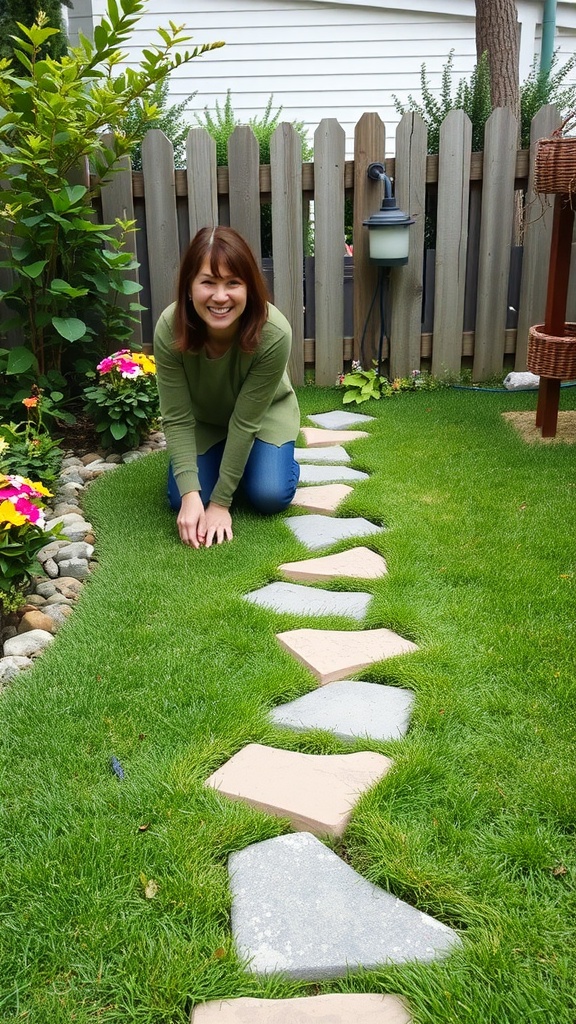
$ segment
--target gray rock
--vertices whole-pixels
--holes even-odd
[[[57,592],[45,600],[42,607],[44,608],[46,607],[62,605],[71,606],[72,602],[70,598],[67,597],[60,593]]]
[[[41,611],[58,626],[63,625],[72,612],[72,608],[68,602],[64,602],[63,604],[45,604]]]
[[[69,542],[78,542],[83,541],[87,534],[92,532],[92,525],[86,522],[73,524],[65,528],[65,534]]]
[[[369,474],[346,466],[302,465],[300,471],[300,484],[315,484],[345,482],[351,483],[369,479]]]
[[[53,518],[47,521],[47,529],[51,529],[59,523],[62,523],[64,527],[70,525],[73,523],[84,522],[83,516],[77,511],[70,511],[72,512],[57,515]]]
[[[49,581],[43,580],[35,584],[36,593],[40,596],[48,599],[49,598],[56,593],[56,588],[54,584]]]
[[[407,689],[360,681],[341,680],[319,688],[295,700],[275,708],[270,713],[271,720],[277,725],[296,731],[319,729],[327,731],[343,740],[351,740],[365,737],[381,741],[402,738],[407,731],[415,693]]]
[[[68,542],[64,540],[56,540],[47,544],[37,552],[36,556],[39,562],[42,564],[49,558],[54,558],[54,556],[62,547],[66,546]]]
[[[358,620],[363,619],[372,597],[370,593],[329,591],[324,589],[282,582],[276,582],[245,595],[245,600],[262,607],[269,608],[277,612],[313,616],[335,615],[344,616]]]
[[[0,658],[0,685],[8,682],[25,669],[31,667],[33,663],[31,659],[25,656],[12,655]]]
[[[345,539],[358,538],[384,532],[384,528],[377,526],[362,517],[350,518],[345,519],[319,515],[303,515],[283,520],[301,542],[310,550],[316,550],[333,545]]]
[[[337,410],[328,413],[309,415],[308,419],[317,426],[336,430],[345,429],[350,426],[355,427],[374,420],[374,417],[363,414],[354,413],[343,410]]]
[[[122,456],[123,463],[127,464],[137,460],[143,457],[145,453],[138,451],[129,452]]]
[[[94,550],[93,546],[83,541],[65,543],[54,556],[54,560],[58,563],[71,559],[81,559],[88,560],[92,555]]]
[[[280,972],[287,978],[315,981],[344,976],[353,969],[376,969],[385,964],[413,961],[426,962],[445,957],[461,941],[452,929],[369,882],[308,832],[279,836],[251,846],[229,856],[229,871],[232,894],[232,930],[238,955],[247,960],[246,971],[266,975]]]
[[[4,645],[4,656],[10,656],[29,657],[38,653],[48,646],[54,641],[54,636],[45,630],[35,629],[13,637],[6,641]]]
[[[77,467],[82,464],[80,459],[75,456],[67,456],[62,459],[61,466],[63,470],[73,467]]]
[[[83,580],[89,573],[89,568],[87,559],[77,558],[71,558],[61,561],[59,564],[59,569],[61,574],[77,580]]]
[[[78,485],[82,488],[83,482],[78,466],[73,466],[66,469],[64,469],[59,478],[59,486],[71,483]]]
[[[302,463],[330,464],[347,463],[351,461],[351,457],[342,446],[335,446],[320,448],[295,448],[295,458],[297,462]]]
[[[43,568],[47,576],[53,579],[59,576],[59,569],[56,562],[53,558],[49,558],[44,561]]]
[[[79,507],[77,503],[73,505],[68,502],[59,502],[54,506],[52,518],[59,518],[61,515],[74,514],[79,517],[78,507]]]
[[[26,603],[35,607],[43,608],[46,603],[46,599],[36,593],[27,595],[26,599]]]

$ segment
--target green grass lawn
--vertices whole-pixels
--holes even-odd
[[[277,565],[309,555],[279,518],[266,519],[238,510],[233,544],[197,552],[182,546],[164,499],[166,455],[152,455],[96,482],[87,494],[86,513],[96,528],[98,564],[73,615],[32,670],[18,677],[0,701],[2,804],[0,820],[0,1020],[39,1024],[184,1024],[196,1001],[242,995],[284,997],[334,991],[403,993],[418,1024],[573,1024],[576,1018],[575,737],[576,449],[565,444],[527,446],[501,417],[502,410],[535,408],[535,395],[446,391],[406,395],[360,408],[376,417],[370,439],[351,446],[353,465],[372,474],[347,499],[340,514],[365,516],[389,529],[368,542],[388,560],[389,576],[371,583],[334,581],[333,588],[374,591],[365,628],[390,627],[420,645],[418,653],[379,663],[361,678],[411,688],[417,693],[411,728],[404,741],[346,744],[325,733],[293,734],[268,724],[267,709],[313,689],[313,677],[276,643],[275,632],[303,625],[356,630],[355,621],[277,615],[244,602],[240,595],[279,577]],[[368,879],[460,930],[464,946],[443,962],[386,967],[317,986],[245,975],[230,940],[227,854],[289,830],[287,824],[202,788],[207,775],[252,740],[313,753],[373,749],[395,758],[395,769],[360,802],[346,833],[334,848]],[[338,408],[342,392],[306,387],[300,393],[303,414]],[[576,408],[576,389],[564,389],[561,408]],[[114,754],[126,770],[121,783],[109,769]],[[158,886],[155,897],[145,896],[150,879]]]

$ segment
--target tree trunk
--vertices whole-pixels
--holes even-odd
[[[491,76],[491,99],[493,108],[508,106],[520,121],[519,70],[519,28],[515,0],[475,0],[476,14],[476,41],[477,57],[479,61],[483,53],[487,50]]]

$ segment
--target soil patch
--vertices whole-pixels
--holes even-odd
[[[543,438],[535,423],[535,411],[519,411],[517,412],[506,412],[501,415],[508,421],[526,442],[532,444],[553,444],[557,443],[576,444],[576,411],[560,411],[558,415],[558,423],[556,436]]]
[[[80,458],[85,455],[102,451],[100,436],[96,430],[93,422],[80,412],[75,412],[76,422],[72,424],[61,424],[58,432],[60,436],[59,440],[60,446],[64,451],[71,451]]]

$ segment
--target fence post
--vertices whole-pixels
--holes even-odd
[[[516,372],[526,370],[529,328],[544,321],[546,304],[548,269],[553,216],[553,207],[549,197],[534,193],[534,159],[537,140],[549,135],[561,123],[556,105],[550,104],[541,108],[532,120],[530,140],[530,164],[525,206],[524,245],[516,346],[515,365]]]
[[[276,128],[270,140],[272,219],[272,241],[275,303],[288,319],[292,327],[292,350],[289,365],[290,378],[294,384],[304,384],[304,326],[303,303],[303,242],[302,219],[302,140],[292,125],[283,123]]]
[[[117,219],[135,221],[132,185],[132,173],[130,157],[127,155],[119,158],[115,165],[116,169],[111,176],[101,187],[100,194],[102,209],[103,222],[113,224]],[[138,349],[142,347],[142,330],[141,313],[139,309],[131,314],[134,319],[132,331],[133,343]],[[136,232],[135,227],[125,234],[124,247],[137,261]],[[118,301],[126,310],[131,303],[140,301],[139,292],[131,295],[120,295]],[[139,284],[138,267],[131,271],[127,271],[125,277]],[[106,133],[102,138],[103,144],[112,149],[113,133]]]
[[[216,143],[205,128],[192,128],[188,134],[186,144],[186,166],[188,201],[188,213],[190,240],[203,227],[215,227],[218,223],[218,202],[217,177]]]
[[[344,264],[344,200],[345,132],[334,118],[322,119],[314,135],[314,192],[315,214],[315,301],[316,305],[315,380],[318,385],[332,385],[343,367],[343,332],[344,310],[343,280]]]
[[[250,245],[258,263],[262,265],[260,223],[261,219],[259,177],[259,145],[250,126],[236,126],[228,142],[230,225],[238,231]]]
[[[368,229],[363,226],[363,222],[380,207],[383,185],[368,178],[367,169],[371,162],[383,163],[385,158],[385,126],[378,113],[363,113],[355,128],[354,138],[353,258],[354,262],[353,299],[354,316],[353,343],[354,358],[361,361],[365,369],[370,369],[377,354],[379,329],[378,303],[374,304],[369,317],[369,311],[378,282],[378,268],[369,262]]]
[[[172,144],[160,129],[151,129],[144,138],[142,145],[142,160],[144,184],[147,244],[149,256],[152,321],[155,325],[161,313],[176,297],[176,289],[180,260],[176,203],[174,157]]]
[[[474,380],[482,380],[503,370],[512,236],[516,209],[514,185],[518,134],[518,122],[510,108],[497,108],[492,113],[485,126],[480,239],[477,286],[477,308],[475,330],[473,373]]]
[[[464,301],[465,291],[472,129],[469,117],[463,110],[451,110],[440,128],[435,290],[432,368],[433,374],[440,375],[447,371],[460,372],[461,366]]]
[[[398,207],[414,218],[415,222],[409,229],[409,258],[407,266],[391,271],[390,373],[390,378],[407,376],[411,371],[420,369],[421,347],[426,191],[427,136],[426,124],[418,114],[408,112],[403,115],[396,133],[396,154],[395,195]]]

